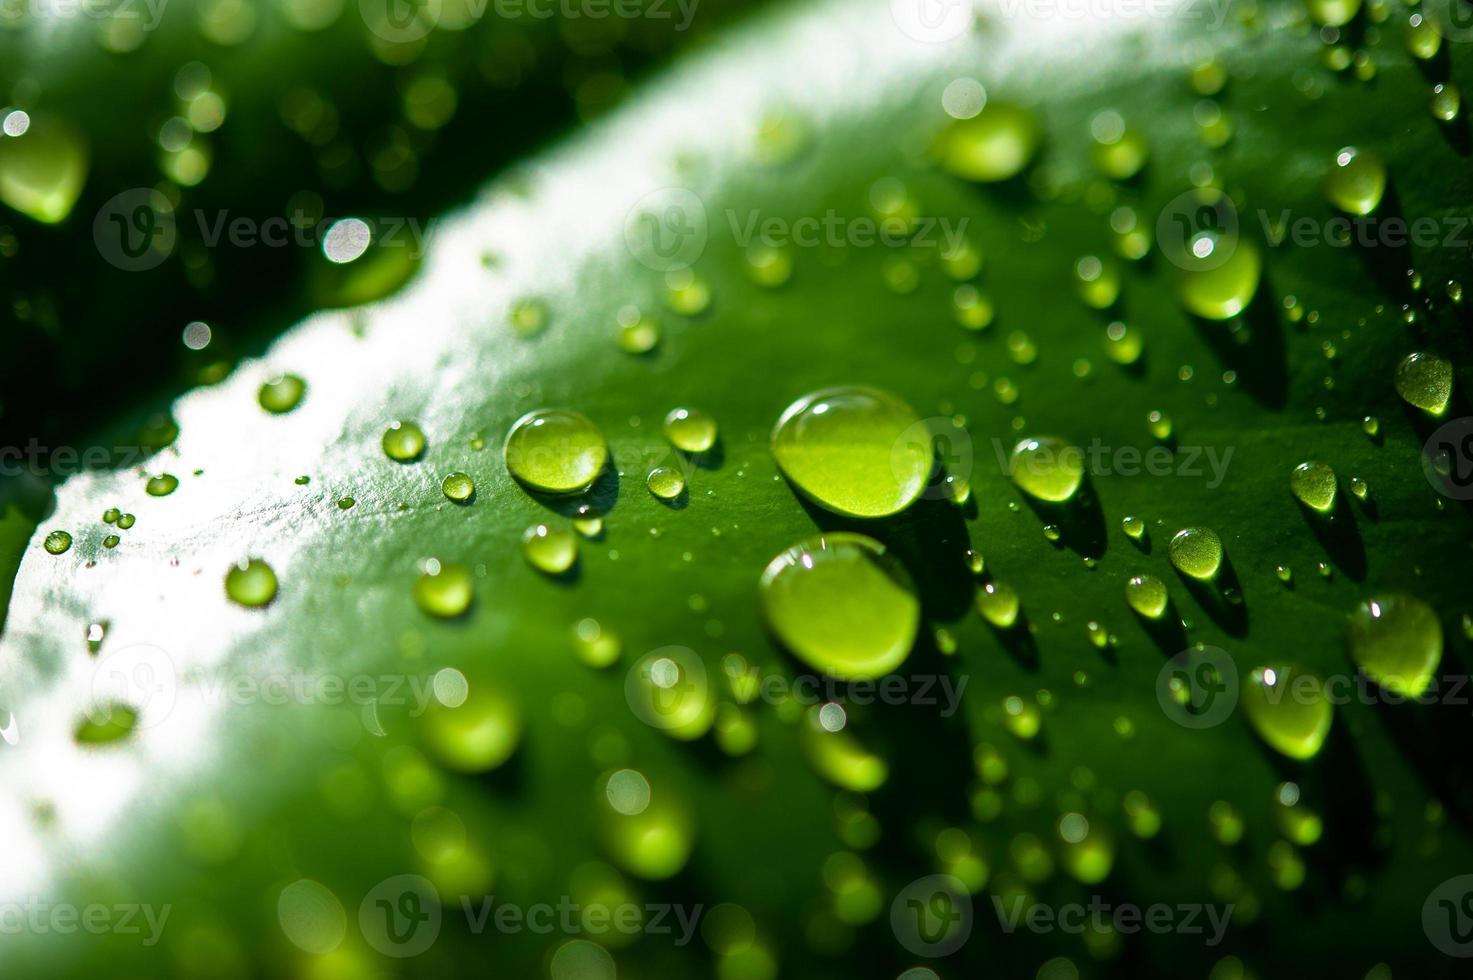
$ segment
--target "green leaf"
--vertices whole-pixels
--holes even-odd
[[[180,478],[173,494],[150,498],[137,471],[72,478],[25,553],[7,622],[0,687],[18,728],[0,748],[5,896],[171,908],[162,942],[29,931],[6,944],[18,975],[97,968],[186,975],[450,975],[484,961],[506,976],[610,976],[589,938],[610,947],[621,976],[897,976],[933,952],[907,923],[935,895],[913,881],[946,872],[973,890],[970,941],[934,967],[939,976],[1030,975],[1056,956],[1089,973],[1268,973],[1309,952],[1328,974],[1452,972],[1422,919],[1447,875],[1469,865],[1466,712],[1452,692],[1468,655],[1469,509],[1428,484],[1421,455],[1435,423],[1398,399],[1392,375],[1408,352],[1438,351],[1459,373],[1449,420],[1466,414],[1467,316],[1444,285],[1466,272],[1463,247],[1271,243],[1264,231],[1286,214],[1322,231],[1334,216],[1320,186],[1343,145],[1380,153],[1392,187],[1365,229],[1428,216],[1450,233],[1468,210],[1465,124],[1440,125],[1425,108],[1429,87],[1467,65],[1459,44],[1430,64],[1413,63],[1392,24],[1354,26],[1376,78],[1331,73],[1322,40],[1293,7],[1268,6],[1217,31],[1192,7],[1174,17],[991,18],[949,43],[921,44],[898,29],[886,6],[854,2],[779,12],[681,65],[607,124],[585,132],[442,221],[419,275],[395,299],[309,317],[223,381],[177,401],[178,441],[148,465]],[[925,625],[889,696],[824,682],[775,644],[759,616],[758,575],[797,542],[841,529],[878,539],[914,579]],[[785,483],[767,447],[773,423],[802,395],[841,383],[884,387],[942,428],[949,472],[970,482],[970,504],[929,496],[888,519],[838,518]],[[1176,673],[1169,659],[1196,642],[1226,651],[1247,697],[1251,668],[1292,662],[1341,684],[1329,738],[1307,762],[1274,754],[1238,710],[1194,728],[1157,691]],[[580,499],[540,499],[511,478],[498,449],[518,417],[549,406],[577,409],[602,429],[614,464],[585,498],[604,519],[571,571],[550,577],[520,557],[528,526],[569,527]],[[1395,704],[1358,678],[1344,648],[1347,617],[1365,596],[1406,591],[1432,606],[1446,639],[1436,704]],[[1242,317],[1205,321],[1182,310],[1180,257],[1204,199],[1193,184],[1222,186],[1241,229],[1213,246],[1262,256],[1263,278]],[[973,184],[932,165],[959,77],[981,80],[990,104],[962,134],[1019,110],[1039,126],[1038,157],[1016,179]],[[515,908],[661,903],[701,917],[700,933],[475,924],[486,895]],[[1020,438],[1047,434],[1086,450],[1086,490],[1062,509],[1030,504],[1008,477],[1006,455]],[[1167,906],[1171,930],[1012,928],[1004,912],[1031,898],[1052,910]],[[962,228],[985,259],[974,284],[996,312],[985,331],[961,327],[941,236]],[[1178,528],[1212,527],[1227,553],[1219,579],[1204,586],[1174,573],[1166,545]],[[704,408],[720,423],[719,448],[693,460],[668,446],[659,422],[676,406]],[[432,618],[414,599],[425,558],[474,584],[465,614]],[[1342,487],[1334,523],[1300,510],[1288,477],[1306,459],[1329,463]],[[1143,572],[1168,583],[1172,627],[1144,626],[1125,603],[1125,581]],[[135,699],[133,732],[104,746],[75,741],[89,707]],[[228,601],[226,572],[247,557],[268,562],[279,585],[264,607]],[[1150,159],[1134,179],[1110,182],[1095,167],[1121,168],[1107,109],[1145,139]],[[790,234],[791,280],[752,268],[744,229]],[[656,704],[641,677],[703,666],[710,696]],[[1206,41],[1228,71],[1227,88],[1205,105],[1182,58]],[[1012,628],[994,628],[973,609],[982,583],[1014,587],[1022,610]],[[258,386],[284,371],[308,382],[299,407],[275,416],[258,407]],[[386,457],[381,437],[396,419],[417,422],[428,446],[408,463]],[[1145,337],[1144,357],[1124,368],[1107,357],[1107,324],[1119,318]],[[1138,263],[1113,254],[1124,206],[1158,242]],[[919,219],[900,246],[860,242],[877,212]],[[688,489],[672,506],[643,486],[653,466],[680,467]],[[1119,267],[1120,297],[1103,312],[1080,301],[1105,289],[1083,255]],[[813,697],[849,701],[841,735],[815,729]],[[440,482],[455,471],[475,480],[469,502],[447,500]],[[1233,128],[1224,146],[1203,143],[1215,105]],[[53,528],[76,542],[59,557],[41,548]],[[101,522],[110,507],[138,515],[123,532]],[[1151,411],[1173,420],[1168,440],[1151,435]],[[1126,515],[1145,522],[1140,544],[1121,529]],[[1230,918],[1217,936],[1200,904]]]

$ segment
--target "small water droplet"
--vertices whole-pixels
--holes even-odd
[[[659,466],[651,470],[647,476],[646,483],[649,492],[659,499],[667,501],[677,500],[685,491],[686,485],[684,478],[678,469],[664,466]]]
[[[1381,160],[1375,154],[1352,147],[1345,147],[1338,152],[1324,185],[1325,194],[1330,203],[1342,211],[1355,216],[1368,215],[1379,206],[1386,186],[1386,172]]]
[[[426,449],[426,440],[423,432],[417,424],[411,421],[398,420],[390,424],[382,436],[382,449],[389,458],[398,462],[411,462],[418,459]]]
[[[977,594],[975,602],[979,612],[989,623],[1000,629],[1010,629],[1017,621],[1020,610],[1020,601],[1017,592],[1008,584],[994,580],[984,584]]]
[[[550,409],[534,411],[523,416],[514,423],[507,437],[503,454],[508,470],[515,479],[532,489],[552,494],[575,494],[587,490],[604,470],[608,459],[608,449],[602,433],[586,416],[572,410]]]
[[[1332,514],[1335,509],[1337,500],[1337,478],[1332,468],[1327,464],[1317,461],[1306,461],[1295,467],[1290,476],[1290,487],[1293,494],[1304,506],[1322,515]]]
[[[306,392],[306,382],[300,377],[293,374],[283,374],[267,380],[260,386],[257,397],[259,405],[268,412],[274,414],[283,414],[289,412],[298,406]]]
[[[1127,602],[1134,611],[1147,619],[1156,620],[1162,618],[1169,606],[1169,594],[1165,584],[1161,579],[1149,574],[1139,574],[1132,577],[1127,581],[1125,591]]]
[[[676,448],[689,453],[705,452],[715,443],[718,432],[716,420],[704,411],[694,408],[679,407],[672,410],[664,417],[663,430],[666,437]]]
[[[462,615],[470,606],[474,593],[474,586],[471,572],[465,565],[455,562],[442,562],[438,559],[430,558],[421,562],[421,570],[412,587],[412,595],[419,608],[427,614],[440,618],[452,618]]]
[[[1347,643],[1351,659],[1380,686],[1396,694],[1411,698],[1418,697],[1431,685],[1442,656],[1443,634],[1441,623],[1435,611],[1425,602],[1410,595],[1391,593],[1378,595],[1363,601],[1352,614],[1347,633]]]
[[[177,489],[179,482],[175,476],[167,473],[162,473],[148,479],[145,485],[145,490],[149,495],[157,497],[166,496],[172,493]]]
[[[541,571],[551,575],[559,575],[568,571],[576,562],[578,554],[577,538],[567,529],[540,523],[527,528],[522,537],[522,552],[529,564]]]
[[[1084,456],[1082,450],[1057,437],[1046,436],[1025,439],[1016,444],[1010,456],[1009,472],[1012,480],[1020,489],[1039,500],[1051,503],[1060,503],[1072,499],[1084,481]]]
[[[1212,579],[1218,572],[1224,556],[1221,542],[1215,531],[1205,527],[1191,527],[1179,531],[1169,542],[1168,552],[1171,563],[1181,573],[1195,579],[1204,581]]]
[[[1447,411],[1453,391],[1453,371],[1450,363],[1440,355],[1424,352],[1415,352],[1404,358],[1397,367],[1394,382],[1396,390],[1403,400],[1409,404],[1435,417],[1440,417]]]
[[[69,550],[72,544],[72,536],[65,530],[55,530],[47,534],[43,542],[43,547],[49,554],[60,555]]]

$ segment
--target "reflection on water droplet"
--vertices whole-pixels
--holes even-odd
[[[1060,503],[1072,499],[1084,481],[1084,456],[1081,450],[1061,438],[1046,436],[1025,439],[1016,444],[1010,456],[1009,473],[1015,485],[1036,499],[1051,503]]]
[[[559,575],[569,570],[577,560],[578,552],[577,539],[572,532],[566,529],[539,523],[526,529],[522,538],[522,548],[525,559],[535,568],[550,575]]]
[[[1386,172],[1383,164],[1375,154],[1352,147],[1344,147],[1337,153],[1324,185],[1325,194],[1330,203],[1346,213],[1357,216],[1369,215],[1380,204],[1386,185]]]
[[[1147,574],[1138,574],[1129,579],[1126,585],[1126,600],[1133,610],[1145,618],[1153,620],[1160,619],[1165,613],[1169,605],[1169,595],[1165,584],[1157,577]]]
[[[685,452],[694,453],[703,452],[711,448],[717,438],[717,425],[714,418],[700,409],[681,407],[670,410],[663,421],[663,430],[666,437],[675,447]]]
[[[258,391],[258,402],[263,409],[273,414],[283,414],[291,411],[301,402],[306,390],[306,383],[301,377],[291,374],[284,374],[268,380],[261,385]]]
[[[56,530],[47,534],[43,542],[43,547],[49,554],[60,555],[69,550],[72,544],[72,536],[64,530]]]
[[[1400,362],[1396,370],[1394,382],[1396,390],[1403,400],[1409,404],[1435,417],[1445,414],[1450,403],[1454,384],[1452,366],[1447,360],[1437,354],[1418,352],[1409,355]]]
[[[1297,465],[1290,475],[1290,485],[1292,493],[1303,505],[1320,514],[1331,514],[1335,509],[1337,498],[1337,478],[1332,468],[1327,464],[1316,461],[1308,461]]]
[[[977,594],[975,602],[979,613],[994,626],[1000,629],[1009,629],[1016,623],[1020,609],[1020,601],[1017,592],[1008,584],[994,580],[984,584]]]
[[[421,610],[430,615],[442,618],[451,618],[461,615],[469,608],[474,592],[473,580],[470,571],[463,564],[430,558],[424,561],[412,589],[413,598]]]

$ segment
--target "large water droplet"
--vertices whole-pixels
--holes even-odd
[[[700,409],[680,407],[672,410],[666,415],[663,424],[663,430],[666,437],[675,447],[685,452],[694,453],[703,452],[711,448],[717,438],[717,424],[714,418]]]
[[[1409,595],[1392,593],[1375,596],[1362,602],[1351,616],[1347,634],[1347,643],[1351,659],[1378,684],[1389,691],[1407,697],[1418,697],[1429,687],[1442,657],[1443,631],[1436,612],[1425,602]]]
[[[1223,559],[1223,547],[1217,534],[1208,527],[1191,527],[1179,531],[1169,542],[1168,553],[1172,565],[1181,573],[1197,580],[1210,580],[1217,574]]]
[[[442,618],[452,618],[463,614],[469,607],[473,597],[474,589],[471,573],[463,564],[430,558],[424,561],[412,589],[413,598],[421,610],[430,615]]]
[[[251,558],[232,565],[225,576],[225,589],[228,597],[239,604],[248,607],[260,607],[270,602],[277,593],[278,583],[274,570],[263,559]]]
[[[578,412],[562,409],[548,409],[527,413],[513,424],[504,445],[504,459],[511,476],[532,489],[552,494],[573,494],[582,492],[592,485],[607,464],[608,448],[602,433],[592,421]]]
[[[905,569],[880,543],[857,533],[835,533],[812,538],[782,552],[769,563],[760,580],[761,603],[767,623],[780,640],[805,663],[840,679],[869,679],[889,673],[909,656],[920,620],[920,604]]]
[[[1318,753],[1330,729],[1333,718],[1333,707],[1325,696],[1323,681],[1309,670],[1295,665],[1277,664],[1255,668],[1250,672],[1242,700],[1247,718],[1258,735],[1274,750],[1292,759],[1309,759]]]
[[[1315,461],[1307,461],[1295,467],[1290,476],[1290,485],[1293,495],[1305,506],[1320,514],[1329,514],[1334,511],[1337,498],[1337,478],[1332,468],[1326,463]]]
[[[941,136],[939,147],[942,168],[959,177],[980,182],[995,182],[1015,177],[1030,162],[1038,146],[1040,135],[1038,124],[1030,111],[1014,105],[992,101],[974,118],[953,121]]]
[[[72,536],[65,530],[55,530],[47,534],[43,542],[43,547],[49,554],[56,555],[62,554],[69,550],[72,544]]]
[[[28,119],[26,127],[17,135],[0,135],[0,201],[31,218],[46,224],[58,224],[69,215],[85,183],[89,167],[89,149],[83,132],[68,122],[55,117],[38,116]]]
[[[932,438],[911,406],[888,392],[869,387],[847,386],[820,390],[795,401],[781,416],[771,436],[772,453],[784,475],[807,497],[831,511],[857,517],[884,517],[905,509],[918,498],[927,485],[934,459]]]
[[[1352,215],[1361,216],[1370,214],[1380,204],[1386,185],[1386,172],[1383,164],[1375,154],[1346,146],[1337,153],[1332,168],[1325,178],[1324,191],[1329,202],[1340,210]]]
[[[258,390],[258,402],[263,409],[273,414],[281,414],[289,412],[299,404],[306,391],[306,383],[301,377],[291,374],[284,374],[265,381]]]
[[[1009,466],[1010,476],[1016,485],[1031,496],[1044,502],[1059,503],[1071,499],[1082,485],[1085,470],[1083,451],[1062,439],[1047,436],[1025,439],[1016,444],[1011,454]]]
[[[1153,620],[1160,619],[1165,613],[1169,604],[1169,592],[1161,579],[1149,574],[1138,574],[1127,580],[1125,592],[1127,601],[1133,610],[1145,618]]]
[[[1400,362],[1396,370],[1394,384],[1397,392],[1403,400],[1435,417],[1440,417],[1446,412],[1451,399],[1454,383],[1452,366],[1447,360],[1437,354],[1418,352],[1409,355]]]
[[[425,434],[415,422],[399,420],[392,423],[382,435],[382,449],[390,459],[400,462],[410,462],[420,458],[426,447]]]

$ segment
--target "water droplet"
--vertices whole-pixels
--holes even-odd
[[[1086,884],[1095,884],[1107,878],[1113,864],[1114,848],[1109,835],[1103,828],[1094,826],[1081,814],[1071,812],[1063,815],[1058,824],[1059,835],[1064,844],[1062,851],[1062,863],[1066,871],[1077,880]]]
[[[1137,837],[1143,839],[1150,839],[1156,836],[1162,826],[1162,818],[1158,806],[1141,790],[1130,790],[1125,793],[1122,799],[1122,807],[1132,833]]]
[[[1453,391],[1453,372],[1451,364],[1440,355],[1424,352],[1417,352],[1409,355],[1401,361],[1396,370],[1394,382],[1396,390],[1403,400],[1435,417],[1440,417],[1447,411]]]
[[[1362,216],[1370,214],[1380,205],[1386,184],[1386,172],[1381,160],[1375,154],[1352,147],[1345,147],[1338,152],[1324,185],[1325,195],[1332,205],[1351,215]]]
[[[454,562],[442,562],[431,557],[421,562],[421,570],[412,587],[412,595],[419,608],[427,614],[441,618],[452,618],[462,615],[470,606],[474,593],[474,587],[471,573],[465,565]]]
[[[170,474],[164,473],[149,478],[145,485],[145,490],[149,495],[157,497],[166,496],[175,491],[179,484],[178,478]]]
[[[119,528],[125,530],[132,528],[136,522],[136,516],[130,513],[121,513],[116,523]]]
[[[1067,501],[1074,497],[1084,479],[1084,456],[1081,450],[1061,438],[1047,436],[1025,439],[1016,444],[1010,456],[1009,471],[1012,481],[1022,490],[1038,500],[1055,503]]]
[[[777,555],[767,566],[760,580],[761,603],[767,623],[783,644],[808,665],[841,679],[868,679],[889,673],[909,656],[920,620],[920,605],[909,577],[901,564],[880,543],[857,533],[833,533],[809,539]]]
[[[1288,584],[1292,582],[1293,575],[1290,567],[1282,564],[1278,564],[1275,569],[1276,577],[1283,583]]]
[[[120,537],[114,534],[111,534],[104,537],[102,541],[103,548],[112,549],[118,546],[121,540]]]
[[[1443,641],[1442,626],[1435,611],[1426,603],[1412,596],[1392,593],[1375,596],[1362,602],[1351,616],[1347,634],[1347,643],[1351,659],[1378,684],[1389,691],[1407,697],[1418,697],[1431,685],[1442,655]]]
[[[707,309],[711,300],[711,291],[708,283],[697,275],[690,267],[668,272],[665,277],[666,287],[665,300],[670,310],[681,315],[691,317],[699,315]]]
[[[984,573],[986,565],[984,556],[979,552],[968,548],[966,553],[966,557],[970,571],[974,575],[979,576]]]
[[[658,323],[652,318],[645,315],[636,307],[627,306],[618,311],[616,318],[616,327],[615,340],[620,349],[631,354],[645,354],[652,350],[659,342],[661,335]]]
[[[341,497],[337,502],[337,506],[342,510],[347,510],[352,508],[356,502],[353,497],[349,496]]]
[[[660,466],[651,470],[647,476],[646,485],[651,494],[662,500],[669,501],[677,499],[685,492],[686,484],[683,476],[676,468]]]
[[[990,326],[994,317],[994,307],[989,297],[972,284],[967,283],[959,286],[953,292],[953,311],[955,318],[960,325],[969,330],[980,331]]]
[[[1177,288],[1178,298],[1187,311],[1203,319],[1224,320],[1237,316],[1247,308],[1255,295],[1261,279],[1262,259],[1259,249],[1249,238],[1241,237],[1231,240],[1210,230],[1196,236],[1182,259],[1183,269]]]
[[[1375,440],[1379,435],[1380,429],[1379,420],[1374,416],[1368,416],[1363,417],[1362,424],[1362,431],[1369,437]]]
[[[273,569],[263,559],[249,558],[238,562],[230,567],[225,577],[225,590],[228,597],[240,605],[253,608],[263,606],[271,602],[277,593],[278,581]]]
[[[1140,518],[1132,515],[1128,515],[1122,518],[1122,528],[1125,534],[1133,540],[1138,541],[1142,540],[1146,531],[1146,523]]]
[[[1428,60],[1436,56],[1441,48],[1443,37],[1435,21],[1420,13],[1414,13],[1409,16],[1405,37],[1407,51],[1419,60]]]
[[[514,332],[523,338],[535,336],[544,330],[548,322],[548,308],[542,300],[534,298],[525,298],[514,303],[509,312],[509,322]]]
[[[1155,620],[1160,619],[1165,613],[1169,605],[1169,594],[1163,580],[1148,574],[1137,574],[1127,581],[1125,591],[1127,602],[1136,613],[1148,619]]]
[[[55,530],[47,534],[43,542],[43,547],[49,554],[60,555],[69,550],[72,544],[72,536],[65,530]]]
[[[392,423],[385,432],[382,438],[382,449],[390,459],[400,462],[410,462],[420,458],[426,447],[426,439],[420,427],[415,422],[399,420]]]
[[[1435,118],[1443,122],[1452,122],[1459,116],[1461,105],[1461,98],[1460,91],[1456,85],[1450,82],[1439,84],[1434,86],[1429,102],[1430,110]]]
[[[1074,270],[1077,292],[1085,304],[1095,309],[1108,309],[1117,301],[1121,287],[1120,269],[1113,261],[1092,255],[1086,255],[1077,260]]]
[[[88,745],[103,745],[118,741],[134,732],[138,719],[138,711],[134,707],[120,703],[111,703],[94,707],[78,724],[74,732],[74,738],[78,743]]]
[[[785,410],[771,436],[771,451],[784,475],[809,499],[836,513],[859,517],[881,517],[900,512],[914,502],[926,487],[935,460],[932,439],[913,408],[894,395],[876,388],[848,386],[820,390],[798,399]]]
[[[1333,718],[1333,706],[1325,696],[1323,680],[1307,669],[1296,665],[1277,664],[1255,668],[1250,673],[1242,701],[1247,718],[1259,737],[1274,750],[1287,757],[1300,760],[1309,759],[1318,753],[1330,729]]]
[[[456,502],[465,502],[470,500],[475,492],[474,482],[468,474],[456,471],[446,476],[442,482],[442,493],[449,499]]]
[[[649,806],[635,815],[624,815],[606,806],[601,828],[605,846],[612,859],[627,872],[647,880],[664,880],[676,874],[685,866],[694,843],[694,828],[690,817],[667,785],[652,788]],[[559,971],[557,980],[588,976],[611,980],[615,976],[611,958],[597,945],[587,942],[590,952],[597,951],[608,965],[594,974],[582,965]]]
[[[1306,6],[1311,19],[1317,24],[1329,27],[1340,27],[1350,22],[1360,10],[1362,0],[1306,0]]]
[[[1036,706],[1015,695],[1010,695],[1003,700],[1003,721],[1008,730],[1017,737],[1029,741],[1036,736],[1041,728],[1041,715]]]
[[[663,424],[663,430],[666,437],[676,448],[689,453],[699,453],[710,449],[717,437],[717,424],[714,418],[700,409],[680,407],[672,410],[666,415]]]
[[[1143,339],[1139,332],[1122,321],[1113,321],[1105,329],[1105,351],[1110,360],[1120,365],[1130,365],[1139,361],[1143,348]]]
[[[964,282],[973,278],[980,272],[983,264],[983,255],[979,248],[968,238],[962,238],[944,246],[940,253],[941,266],[948,277],[959,282]]]
[[[1042,532],[1046,540],[1053,542],[1059,541],[1062,535],[1062,531],[1059,525],[1050,523],[1043,525]]]
[[[1217,534],[1208,527],[1191,527],[1179,531],[1169,542],[1168,552],[1171,563],[1179,572],[1197,580],[1210,580],[1218,573],[1223,557],[1223,547]]]
[[[577,539],[571,531],[539,523],[528,528],[522,536],[522,551],[529,564],[541,571],[551,575],[559,575],[569,570],[576,561],[578,553]]]
[[[575,647],[578,657],[583,663],[596,668],[603,668],[611,665],[619,659],[622,651],[622,645],[617,635],[604,627],[596,620],[584,617],[576,622],[573,629]]]
[[[956,177],[982,182],[998,182],[1014,177],[1026,167],[1036,151],[1040,138],[1040,130],[1032,113],[1021,107],[991,100],[978,115],[968,119],[952,121],[942,135],[939,144],[941,166]]]
[[[1159,441],[1165,442],[1172,437],[1174,427],[1170,416],[1158,410],[1151,410],[1147,416],[1147,427],[1153,437]]]
[[[300,377],[293,374],[283,374],[267,380],[258,389],[258,402],[263,409],[273,414],[283,414],[291,411],[301,402],[306,390],[306,382]]]
[[[69,215],[86,181],[89,168],[89,148],[83,132],[67,121],[55,117],[38,115],[26,118],[26,126],[16,135],[0,136],[0,201],[20,212],[45,224],[58,224]],[[12,113],[6,116],[7,129],[19,129],[14,122],[22,117]]]
[[[793,269],[793,261],[791,253],[784,248],[755,243],[746,251],[747,270],[749,278],[760,287],[775,288],[784,285],[791,277]]]
[[[592,485],[608,463],[608,449],[601,431],[586,416],[570,410],[553,409],[530,412],[516,421],[509,432],[504,448],[504,457],[511,476],[532,489],[553,494],[573,494],[582,492]]]
[[[1359,477],[1352,477],[1350,481],[1350,486],[1352,494],[1359,500],[1363,502],[1368,500],[1370,493],[1369,487],[1365,480]]]
[[[482,773],[498,768],[512,756],[519,744],[523,729],[522,713],[513,701],[486,685],[472,683],[465,691],[464,699],[448,705],[437,698],[428,702],[420,723],[420,729],[428,752],[445,768],[462,773]]]
[[[1136,176],[1147,161],[1149,149],[1145,139],[1139,132],[1128,129],[1120,115],[1112,110],[1107,110],[1095,115],[1091,122],[1091,133],[1094,139],[1092,157],[1096,167],[1107,178],[1118,181],[1126,181]]]
[[[977,594],[975,602],[979,612],[989,623],[1000,629],[1009,629],[1016,623],[1020,609],[1020,601],[1017,592],[1008,584],[994,580],[984,584]]]
[[[1290,489],[1301,504],[1320,514],[1329,515],[1335,510],[1337,498],[1337,478],[1332,468],[1323,462],[1307,461],[1296,466],[1290,476]]]

